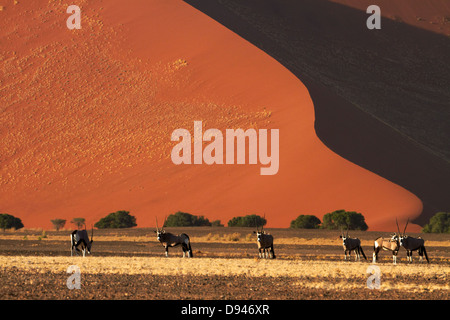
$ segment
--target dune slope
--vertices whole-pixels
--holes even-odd
[[[244,1],[228,0],[218,1],[186,0],[192,5],[232,30],[276,59],[297,76],[307,87],[314,103],[315,113],[315,127],[318,137],[331,149],[343,157],[411,191],[421,199],[424,205],[423,213],[415,221],[423,225],[436,212],[449,210],[450,169],[448,124],[450,120],[449,100],[450,74],[448,59],[450,55],[449,26],[446,19],[450,14],[448,2],[440,0],[426,1],[403,1],[303,0],[299,1],[249,0]],[[366,19],[370,16],[364,11],[370,3],[380,5],[382,16],[382,29],[371,31],[366,28]]]
[[[0,58],[2,62],[0,121],[0,188],[0,211],[19,216],[27,227],[51,227],[50,219],[84,217],[89,225],[112,211],[128,210],[135,216],[139,227],[154,226],[155,219],[180,210],[226,223],[231,217],[252,213],[265,214],[270,227],[285,227],[300,214],[314,214],[321,218],[325,213],[338,209],[354,210],[363,213],[371,230],[391,229],[395,216],[401,221],[418,216],[422,209],[422,202],[409,191],[344,159],[327,148],[316,136],[314,105],[307,89],[297,77],[270,56],[193,7],[179,0],[133,0],[123,7],[123,1],[79,1],[82,12],[82,30],[68,30],[65,24],[67,17],[65,3],[33,0],[29,2],[7,5],[0,14],[2,19]],[[174,143],[170,141],[171,131],[183,127],[193,133],[194,120],[202,120],[205,129],[250,128],[280,129],[280,170],[273,176],[260,176],[260,165],[174,165],[169,156]]]

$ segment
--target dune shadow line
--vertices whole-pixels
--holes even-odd
[[[405,188],[421,199],[424,207],[422,213],[414,222],[423,226],[436,211],[450,211],[450,136],[449,132],[450,114],[450,42],[447,37],[383,17],[381,30],[368,30],[365,25],[368,15],[364,12],[324,0],[183,0],[223,25],[265,52],[281,63],[302,81],[308,89],[315,108],[315,128],[317,136],[329,148],[344,158],[385,178]]]

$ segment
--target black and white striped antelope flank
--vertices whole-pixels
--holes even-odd
[[[429,263],[429,259],[424,245],[425,240],[419,237],[418,238],[412,237],[409,236],[405,234],[407,226],[409,222],[409,218],[401,235],[400,232],[397,220],[396,219],[397,225],[397,227],[400,235],[399,240],[399,244],[406,249],[407,253],[407,261],[412,264],[412,252],[417,250],[420,258],[420,262],[423,262],[423,255],[425,254],[426,259],[428,264]]]
[[[362,254],[365,260],[367,260],[367,259],[361,246],[361,242],[360,239],[356,238],[350,238],[348,235],[348,229],[346,234],[345,235],[342,231],[340,237],[343,241],[344,257],[345,260],[347,260],[347,253],[348,255],[348,260],[352,259],[351,258],[351,252],[354,251],[355,253],[355,261],[360,261],[360,255]]]
[[[259,254],[260,259],[261,258],[270,258],[270,253],[273,260],[276,258],[274,251],[273,240],[273,236],[267,233],[263,230],[263,225],[261,229],[262,230],[258,230],[258,226],[256,226],[256,231],[253,232],[257,234],[257,242]]]
[[[373,263],[377,263],[376,262],[378,258],[378,253],[379,253],[381,249],[392,252],[393,262],[393,264],[396,264],[397,256],[398,252],[400,248],[399,240],[399,236],[395,233],[390,237],[392,238],[385,238],[381,237],[377,238],[374,242]]]
[[[89,241],[88,233],[85,226],[85,230],[76,230],[72,232],[70,236],[71,242],[71,256],[73,256],[74,251],[77,256],[79,251],[81,251],[83,255],[84,258],[87,250],[88,254],[92,253],[91,252],[92,245],[93,241],[93,226],[92,229],[91,239]]]
[[[158,224],[156,219],[156,226],[157,230],[155,232],[157,235],[157,240],[163,245],[165,249],[165,254],[168,258],[168,251],[169,247],[175,247],[181,245],[183,253],[183,257],[185,257],[187,251],[189,257],[193,257],[193,254],[189,237],[187,234],[183,233],[179,235],[175,235],[164,230],[165,220],[162,229],[158,229]]]

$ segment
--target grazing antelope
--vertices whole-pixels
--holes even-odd
[[[88,233],[85,226],[85,230],[76,230],[72,232],[70,236],[71,242],[71,256],[73,256],[74,251],[77,256],[80,251],[83,253],[83,257],[85,257],[86,250],[87,251],[89,255],[90,253],[93,241],[93,226],[92,229],[91,240],[89,240]]]
[[[258,226],[256,224],[256,231],[253,232],[257,234],[257,242],[259,254],[260,259],[261,258],[270,258],[270,252],[272,256],[272,260],[273,259],[277,258],[275,256],[273,244],[273,236],[269,234],[267,234],[263,229],[263,225],[261,229],[262,230],[258,230]]]
[[[162,228],[159,230],[157,220],[156,218],[156,226],[157,230],[155,232],[157,235],[157,240],[161,242],[165,249],[165,254],[168,258],[168,248],[177,246],[181,245],[183,252],[183,257],[185,257],[188,251],[188,257],[193,257],[193,255],[189,237],[187,234],[183,233],[179,235],[175,235],[171,233],[168,233],[164,230],[165,220]]]
[[[397,219],[396,220],[398,230],[400,235],[399,240],[399,244],[405,248],[407,252],[407,261],[412,264],[412,252],[418,250],[418,253],[420,258],[420,262],[423,262],[423,255],[425,254],[426,259],[428,264],[429,263],[429,259],[424,245],[425,240],[419,237],[417,238],[411,237],[405,234],[406,230],[406,228],[409,222],[409,217],[406,224],[402,234],[400,234],[400,232],[398,224]]]
[[[399,240],[399,236],[395,233],[390,237],[392,238],[385,238],[381,237],[377,238],[374,242],[373,263],[376,263],[377,257],[378,259],[378,254],[381,249],[388,251],[391,251],[393,255],[393,264],[396,264],[397,255],[400,248]]]
[[[348,235],[348,228],[346,236],[342,231],[340,237],[343,241],[344,257],[346,261],[347,259],[347,252],[348,254],[348,258],[350,261],[351,251],[355,251],[355,261],[360,261],[360,255],[361,253],[366,261],[367,259],[361,246],[361,242],[360,239],[356,238],[350,238]]]

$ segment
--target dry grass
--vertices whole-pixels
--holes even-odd
[[[97,245],[93,256],[81,257],[70,257],[68,252],[62,251],[60,242],[68,243],[68,232],[46,232],[47,238],[42,238],[43,234],[40,230],[0,233],[0,240],[5,239],[16,240],[20,251],[14,251],[14,244],[9,243],[4,245],[5,255],[0,255],[0,273],[7,276],[18,272],[25,275],[41,274],[49,279],[65,277],[67,268],[71,265],[79,266],[82,274],[112,276],[126,279],[130,276],[137,275],[146,279],[155,276],[186,276],[192,279],[223,277],[257,279],[264,281],[285,280],[292,284],[294,289],[302,292],[319,290],[345,295],[352,290],[361,292],[367,290],[367,268],[371,265],[370,261],[352,262],[343,262],[339,239],[333,232],[319,231],[309,234],[305,232],[298,234],[291,230],[271,230],[276,236],[276,243],[280,248],[277,255],[279,259],[257,259],[255,248],[255,235],[248,229],[213,229],[197,228],[189,231],[194,249],[194,259],[182,258],[180,251],[172,251],[169,258],[163,257],[163,250],[157,242],[152,229],[114,230],[100,230],[93,234]],[[448,236],[434,235],[427,243],[431,246],[440,247],[433,250],[432,264],[420,263],[406,264],[404,256],[397,265],[392,265],[391,256],[385,253],[378,265],[381,271],[381,290],[385,292],[417,292],[423,294],[435,293],[439,296],[445,295],[449,288],[448,250],[450,243]],[[363,246],[372,246],[372,234],[364,234]],[[110,241],[119,242],[114,250],[107,245]],[[42,241],[35,242],[40,235]],[[170,230],[176,233],[180,230]],[[23,240],[24,234],[28,240]],[[16,253],[11,255],[11,250]]]
[[[342,290],[360,288],[365,288],[368,275],[367,270],[369,263],[354,263],[330,261],[276,260],[203,258],[199,259],[147,257],[90,257],[86,258],[78,257],[24,257],[18,256],[10,257],[0,256],[0,267],[3,271],[18,270],[29,272],[52,273],[65,273],[69,265],[76,265],[80,267],[81,273],[98,274],[133,274],[210,276],[215,275],[227,276],[272,277],[292,277],[295,284],[310,288],[328,288],[334,290]],[[448,282],[449,270],[446,265],[386,265],[380,264],[382,283],[381,291],[394,289],[407,290],[412,289],[416,291],[445,290],[450,290]],[[430,283],[425,279],[436,279]]]

